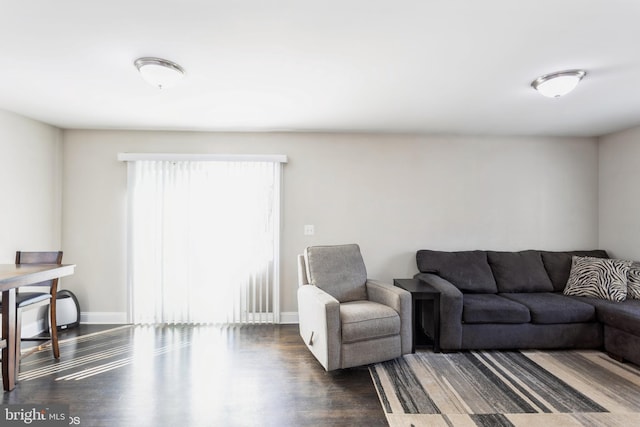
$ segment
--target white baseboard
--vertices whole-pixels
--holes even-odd
[[[299,322],[298,316],[298,312],[281,312],[280,315],[280,324],[298,324]]]
[[[47,331],[48,335],[48,322],[40,321],[35,321],[25,324],[23,324],[21,334],[22,338],[26,338],[35,336]]]
[[[129,323],[127,317],[127,312],[81,312],[80,322],[84,324],[125,324]]]
[[[81,312],[80,321],[84,324],[128,324],[127,312]],[[48,325],[46,318],[46,312],[42,313],[33,312],[33,314],[27,312],[24,319],[23,317],[22,336],[25,337],[33,336],[47,330]],[[298,316],[298,312],[281,312],[280,317],[280,324],[297,324],[299,321]]]
[[[86,324],[125,324],[130,323],[127,319],[127,312],[81,312],[81,323]],[[299,322],[298,317],[298,312],[281,312],[280,317],[280,324],[296,324]]]
[[[21,335],[23,338],[32,337],[48,330],[48,322],[47,315],[48,306],[41,307],[37,310],[31,310],[25,311],[22,315]],[[0,323],[3,317],[0,314]]]

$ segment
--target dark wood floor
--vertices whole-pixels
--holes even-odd
[[[54,362],[49,353],[37,353],[23,360],[25,374],[35,369],[34,365],[63,367],[65,363],[116,349],[124,353],[112,356],[113,364],[103,372],[79,379],[60,379],[71,372],[85,369],[79,367],[30,379],[21,379],[13,392],[4,392],[3,403],[40,404],[68,404],[71,416],[79,417],[82,426],[130,426],[134,427],[185,426],[386,426],[387,422],[366,367],[327,373],[310,354],[299,337],[297,324],[270,326],[216,327],[134,327],[121,330],[116,340],[113,334],[98,334],[90,341],[75,343],[71,341],[61,346],[62,360]],[[69,338],[76,334],[96,333],[100,328],[83,325],[79,328],[63,333],[61,339]]]

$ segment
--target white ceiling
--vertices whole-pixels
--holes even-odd
[[[595,136],[640,124],[640,0],[539,0],[534,2],[510,0],[113,0],[0,0],[0,107],[62,128],[207,130],[214,131],[273,131],[384,132]],[[186,69],[187,75],[176,87],[159,91],[143,82],[132,62],[140,56],[156,56],[175,61]],[[560,99],[543,98],[529,86],[541,74],[582,67],[588,74],[575,91]]]

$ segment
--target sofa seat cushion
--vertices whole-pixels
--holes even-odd
[[[485,323],[514,324],[529,323],[531,319],[529,311],[524,305],[498,295],[492,294],[463,294],[463,310],[462,317],[464,323],[472,324]]]
[[[370,301],[355,301],[351,302],[343,303],[339,306],[342,329],[342,343],[348,343],[366,340],[399,334],[401,325],[400,318],[397,312],[391,308],[382,304]]]
[[[628,299],[622,302],[618,302],[596,298],[584,297],[571,297],[577,300],[593,305],[596,310],[598,320],[604,324],[627,332],[635,335],[640,336],[640,300],[632,299]]]
[[[541,252],[542,259],[544,266],[553,285],[554,291],[560,291],[564,290],[570,274],[572,262],[572,256],[584,256],[602,258],[608,258],[607,252],[603,250],[585,250],[581,251],[558,252],[544,251]]]
[[[494,275],[499,293],[528,292],[549,292],[553,291],[553,286],[549,277],[544,267],[541,256],[539,251],[528,250],[519,252],[504,252],[488,251],[487,253],[489,264]]]
[[[596,321],[596,310],[592,305],[572,299],[560,294],[548,293],[505,293],[499,295],[526,306],[529,310],[531,317],[531,322],[535,324],[554,324],[575,323],[592,322]]]
[[[497,293],[496,283],[492,272],[488,264],[486,251],[466,251],[450,252],[427,250],[419,250],[416,255],[417,267],[421,273],[430,273],[435,274],[450,282],[464,293]]]

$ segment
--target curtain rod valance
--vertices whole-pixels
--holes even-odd
[[[118,153],[118,161],[143,161],[148,160],[171,161],[224,161],[231,162],[235,161],[242,162],[263,162],[288,163],[287,155],[253,155],[217,154],[193,154],[171,153]]]

